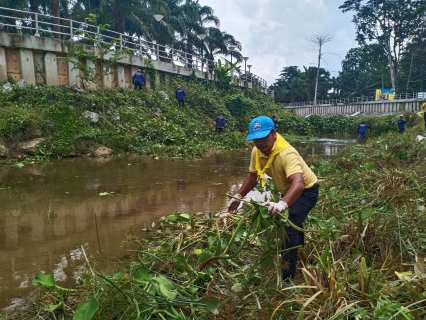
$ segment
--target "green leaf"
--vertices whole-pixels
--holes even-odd
[[[211,257],[212,257],[212,252],[211,252],[208,250],[204,250],[200,255],[198,259],[198,262],[201,263],[205,262],[205,261]]]
[[[219,307],[219,300],[215,298],[207,300],[206,299],[206,304],[207,308],[211,313],[215,315],[219,314],[218,305]]]
[[[188,214],[182,213],[179,215],[179,218],[183,218],[182,219],[187,221],[191,220],[192,217]]]
[[[114,280],[122,280],[124,278],[124,274],[123,272],[119,272],[115,274],[114,274],[112,278]]]
[[[180,253],[176,255],[173,259],[174,263],[177,265],[181,266],[185,266],[187,265],[187,261],[185,256],[182,254]]]
[[[329,261],[330,255],[330,250],[328,246],[322,254],[321,253],[320,260],[323,266],[327,267],[329,263],[330,259]]]
[[[61,310],[63,307],[63,303],[61,302],[55,305],[53,304],[49,304],[49,306],[44,309],[45,311],[52,312],[56,310]]]
[[[153,280],[158,283],[159,290],[161,294],[165,297],[169,299],[176,299],[177,293],[172,291],[171,290],[175,289],[175,285],[171,282],[165,277],[161,275],[154,277]]]
[[[267,219],[271,217],[270,216],[268,212],[268,208],[264,206],[259,206],[259,210],[263,219]]]
[[[41,285],[48,288],[54,287],[56,285],[53,273],[52,272],[46,275],[41,273],[40,273],[36,275],[34,280],[32,281],[33,285]]]
[[[264,257],[263,256],[259,263],[259,268],[265,270],[265,269],[269,269],[273,267],[275,262],[275,258],[272,254],[268,253],[266,253]]]
[[[167,218],[169,222],[175,222],[179,219],[173,214],[171,216],[170,214]]]
[[[96,298],[92,296],[91,297],[89,301],[90,302],[85,303],[78,308],[75,313],[73,317],[73,320],[91,320],[96,312],[99,308],[99,306]]]
[[[133,277],[135,281],[140,282],[145,282],[150,281],[152,280],[152,276],[150,274],[150,270],[146,268],[141,268],[134,272]]]
[[[238,293],[238,292],[242,292],[243,290],[243,285],[240,283],[236,283],[231,287],[231,291]]]
[[[104,196],[111,195],[111,194],[107,192],[103,192],[98,194],[100,195],[98,196]]]

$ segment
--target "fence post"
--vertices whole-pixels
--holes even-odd
[[[141,57],[142,55],[143,57],[142,45],[142,41],[143,40],[139,39],[139,44],[140,48],[139,49]]]
[[[35,13],[35,25],[36,27],[35,36],[40,37],[39,30],[38,17],[38,13]]]
[[[74,21],[70,20],[70,41],[74,41],[73,38],[73,22]]]
[[[120,34],[120,50],[124,49],[123,48],[123,38],[121,32]]]

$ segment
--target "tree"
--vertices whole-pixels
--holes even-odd
[[[60,17],[60,0],[51,0],[52,2],[52,13],[54,18],[53,19],[55,35],[56,38],[60,38],[61,36],[59,32],[61,31],[60,24],[61,24]]]
[[[317,87],[318,97],[322,99],[329,99],[329,91],[332,87],[332,82],[329,72],[322,68],[318,72],[316,67],[308,67],[310,68],[303,67],[303,72],[296,66],[283,67],[280,77],[270,88],[275,91],[275,101],[285,103],[291,103],[305,101],[312,101],[312,97],[314,96],[316,79],[318,73],[318,85]]]
[[[192,55],[197,51],[201,51],[202,43],[198,35],[201,34],[206,33],[205,26],[208,24],[213,24],[213,26],[219,26],[220,22],[219,18],[215,16],[212,8],[208,6],[201,6],[198,0],[177,0],[179,1],[169,0],[169,5],[171,9],[173,20],[171,23],[179,34],[180,38],[175,44],[175,47],[188,53],[188,60],[192,60]],[[189,61],[190,67],[192,67],[192,63]]]
[[[279,75],[280,77],[271,87],[275,92],[275,101],[284,103],[287,102],[293,103],[297,101],[302,101],[306,100],[307,91],[306,88],[305,74],[301,72],[297,66],[291,66],[287,67],[284,67]]]
[[[308,41],[315,44],[317,46],[318,54],[318,59],[317,70],[315,86],[314,101],[314,105],[316,105],[317,101],[317,97],[318,85],[320,68],[322,56],[323,55],[322,48],[325,44],[333,40],[335,35],[328,33],[324,34],[315,34],[308,37],[307,38]]]
[[[232,52],[229,50],[229,46],[234,46],[240,50],[242,49],[241,43],[235,39],[232,35],[225,32],[215,27],[208,27],[207,30],[207,36],[204,41],[204,57],[213,62],[216,55],[228,55]],[[235,51],[232,53],[236,62],[240,62],[242,60],[242,56],[240,52]],[[213,65],[209,66],[210,71],[214,70],[213,69]]]
[[[390,86],[391,82],[389,73],[387,56],[382,47],[378,44],[370,44],[350,49],[342,62],[342,71],[340,72],[336,83],[341,97],[362,96],[373,96],[376,88],[385,88]]]
[[[353,18],[356,28],[356,39],[360,45],[364,45],[368,42],[375,41],[381,46],[387,55],[391,79],[393,88],[398,89],[398,68],[402,53],[407,45],[416,35],[423,26],[422,21],[424,12],[422,9],[423,0],[355,0],[346,0],[339,8],[344,13],[351,11],[355,11]]]
[[[217,86],[221,89],[225,91],[228,91],[230,82],[231,82],[231,76],[229,75],[230,71],[234,70],[236,67],[237,61],[233,64],[228,64],[228,61],[225,61],[225,65],[224,63],[223,66],[220,58],[217,63],[214,67],[217,82]]]

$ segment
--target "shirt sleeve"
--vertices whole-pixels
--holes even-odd
[[[289,152],[285,155],[284,162],[284,169],[287,177],[291,176],[293,174],[298,173],[302,173],[303,175],[302,165],[300,160],[300,156],[297,153],[293,152]]]

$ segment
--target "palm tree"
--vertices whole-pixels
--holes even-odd
[[[225,56],[230,55],[231,51],[229,50],[229,46],[233,46],[240,50],[242,49],[241,43],[235,39],[232,35],[225,32],[215,27],[208,27],[207,30],[207,36],[204,41],[204,57],[214,63],[215,56],[219,55],[223,55]],[[239,62],[242,61],[242,56],[240,52],[234,50],[233,55],[238,63]],[[210,73],[213,69],[213,67],[209,66]]]
[[[220,22],[218,17],[215,16],[212,8],[208,6],[202,6],[199,4],[199,0],[169,0],[168,2],[171,9],[171,17],[173,17],[170,22],[179,35],[179,39],[175,42],[174,47],[181,50],[185,51],[189,54],[187,58],[191,61],[194,53],[199,49],[201,49],[203,41],[198,36],[199,34],[206,33],[205,26],[208,24],[212,24],[215,26],[219,26]],[[188,67],[192,67],[192,63],[193,62],[188,62]]]

